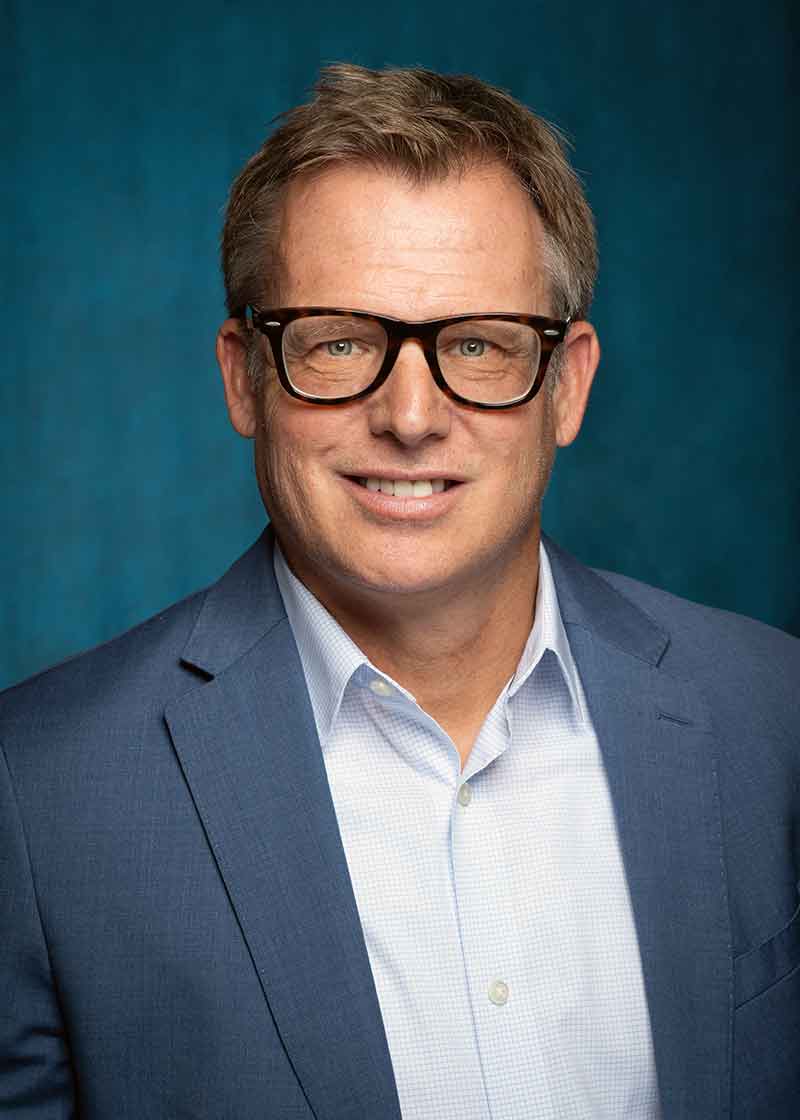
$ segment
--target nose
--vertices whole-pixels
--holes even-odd
[[[385,382],[369,399],[370,404],[369,421],[371,433],[376,436],[391,434],[401,443],[409,447],[417,446],[430,437],[443,438],[449,433],[452,412],[451,403],[434,381],[422,348],[418,342],[407,338],[401,346],[394,366]]]

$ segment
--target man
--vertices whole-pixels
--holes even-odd
[[[544,1118],[790,1118],[800,1103],[800,913],[798,908],[798,642],[773,629],[581,565],[540,534],[540,507],[556,449],[577,437],[600,352],[588,314],[596,261],[591,214],[554,133],[515,100],[475,79],[340,65],[325,70],[313,103],[293,110],[234,183],[222,247],[229,312],[217,342],[230,420],[254,445],[256,476],[272,526],[217,584],[105,646],[43,674],[3,696],[0,1111],[17,1117]]]

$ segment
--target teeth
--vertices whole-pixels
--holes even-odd
[[[397,480],[373,478],[367,478],[365,482],[366,488],[372,492],[381,492],[390,496],[424,498],[436,493],[441,493],[446,489],[445,479],[423,480]]]

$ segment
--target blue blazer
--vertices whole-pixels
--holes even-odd
[[[398,1100],[382,1020],[299,657],[274,580],[270,531],[216,584],[116,640],[40,675],[0,696],[0,1114],[21,1118],[399,1120]],[[800,641],[751,620],[692,604],[620,576],[594,572],[546,540],[563,617],[603,752],[618,825],[640,947],[664,1120],[795,1120],[800,1114],[800,820]]]

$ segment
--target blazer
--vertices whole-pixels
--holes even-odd
[[[274,578],[270,529],[219,582],[113,641],[23,683],[0,696],[0,1114],[21,1118],[220,1120],[399,1120],[399,1105],[382,1019],[299,657]],[[545,538],[564,622],[582,680],[607,771],[638,934],[664,1120],[786,1120],[800,1116],[800,822],[797,811],[800,770],[800,641],[760,623],[684,601],[626,578],[588,569]]]

